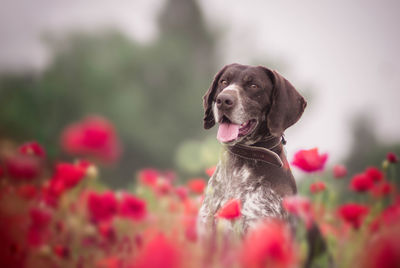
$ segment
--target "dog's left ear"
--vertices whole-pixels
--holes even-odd
[[[218,85],[219,80],[224,72],[231,65],[227,65],[222,68],[215,76],[211,84],[211,85],[206,93],[203,97],[203,105],[205,114],[203,119],[204,127],[205,129],[209,129],[215,125],[215,121],[212,109],[212,105]]]
[[[272,136],[280,137],[286,129],[296,123],[300,118],[303,113],[307,103],[290,82],[284,78],[284,77],[274,70],[270,70],[266,68],[271,79],[273,83],[272,99],[271,100],[272,102],[269,111],[267,115],[267,119],[268,127],[270,132]]]

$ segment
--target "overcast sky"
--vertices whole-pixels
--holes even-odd
[[[250,59],[259,58],[262,63],[266,57],[285,62],[285,70],[278,70],[300,90],[311,89],[312,100],[300,122],[287,132],[289,159],[295,150],[302,148],[319,147],[322,151],[330,152],[332,163],[343,157],[351,143],[349,127],[354,116],[361,113],[369,116],[375,121],[373,126],[380,138],[390,141],[400,141],[400,125],[398,117],[400,113],[400,69],[399,48],[400,2],[395,0],[375,1],[366,0],[298,1],[271,1],[261,0],[239,1],[217,0],[201,0],[200,3],[209,27],[221,32],[223,38],[219,44],[219,54],[222,62],[227,63],[233,62],[248,63]],[[45,66],[49,55],[40,40],[40,35],[46,31],[59,33],[72,30],[99,30],[106,26],[112,26],[120,29],[132,38],[141,42],[149,42],[157,37],[157,26],[155,20],[165,0],[119,1],[91,0],[82,1],[25,0],[0,0],[0,71],[5,71],[35,68],[39,69]]]

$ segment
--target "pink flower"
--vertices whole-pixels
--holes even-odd
[[[370,192],[372,196],[377,198],[381,197],[386,196],[393,192],[395,188],[391,183],[384,181],[380,183],[375,185],[374,186],[370,191]]]
[[[175,194],[179,197],[181,201],[183,201],[188,197],[188,193],[189,191],[187,187],[185,186],[177,186],[175,189]]]
[[[216,217],[231,220],[239,218],[241,215],[241,201],[238,199],[231,199],[222,206],[217,213]]]
[[[280,268],[293,267],[297,259],[296,254],[296,248],[293,243],[289,228],[284,223],[276,221],[270,221],[261,224],[247,234],[244,240],[240,258],[241,263],[243,267],[251,267],[255,268],[262,267],[278,267]]]
[[[116,162],[120,156],[121,152],[120,143],[113,125],[107,119],[97,116],[89,116],[81,121],[70,125],[65,128],[61,136],[61,147],[68,153],[74,155],[82,155],[95,157],[105,162]]]
[[[310,186],[310,189],[311,193],[318,193],[324,191],[326,188],[326,186],[324,182],[319,181],[314,183],[313,182]]]
[[[344,205],[343,205],[338,208],[338,213],[341,218],[346,222],[353,226],[354,229],[358,229],[361,225],[364,218],[369,212],[369,207],[362,205],[354,203],[349,203]]]
[[[134,196],[129,194],[124,194],[121,200],[120,205],[120,215],[123,217],[129,218],[135,220],[141,220],[145,218],[147,214],[147,208],[146,203],[145,201]]]
[[[46,153],[42,146],[37,142],[35,141],[31,142],[29,142],[25,143],[19,147],[18,151],[22,154],[25,155],[31,155],[36,156],[41,158],[45,158],[46,157]]]
[[[114,193],[110,191],[107,191],[103,193],[99,193],[93,192],[89,193],[87,201],[87,206],[91,219],[96,223],[103,221],[109,221],[117,214],[118,210],[118,203]]]
[[[57,164],[56,165],[55,172],[53,176],[53,180],[58,180],[62,181],[66,189],[68,189],[74,187],[84,178],[86,173],[86,169],[78,165],[71,164],[69,163],[62,162]]]
[[[294,160],[293,160],[292,164],[296,166],[302,170],[306,172],[313,172],[323,170],[328,157],[326,153],[322,155],[318,153],[318,149],[316,148],[312,148],[314,149],[306,150],[301,150],[297,152],[294,156]]]
[[[157,182],[158,179],[161,175],[159,171],[155,169],[149,168],[141,170],[140,170],[138,174],[138,178],[141,183],[147,186],[154,186]]]
[[[216,169],[216,166],[212,166],[214,167],[211,167],[205,170],[205,173],[210,177],[213,175]]]
[[[176,244],[166,238],[163,234],[159,233],[147,243],[144,247],[139,253],[130,267],[133,268],[154,268],[158,267],[169,268],[177,268],[182,267],[182,257],[181,248]]]
[[[396,163],[398,162],[398,158],[396,154],[392,152],[389,152],[386,157],[387,160],[391,163]]]
[[[312,206],[310,200],[304,197],[295,195],[296,196],[289,196],[284,198],[283,203],[282,203],[284,208],[290,213],[298,217],[305,223],[307,228],[311,228],[313,221],[314,223],[314,215],[312,210]]]
[[[333,168],[333,173],[335,178],[342,178],[346,176],[347,174],[347,170],[345,166],[343,165],[335,165]]]
[[[187,186],[188,184],[188,188],[192,191],[191,192],[198,194],[202,194],[203,193],[206,186],[206,183],[204,179],[200,178],[196,178],[189,180]]]
[[[357,192],[364,192],[368,191],[372,188],[374,183],[373,179],[369,176],[368,176],[363,173],[358,174],[354,175],[350,183],[350,189]]]

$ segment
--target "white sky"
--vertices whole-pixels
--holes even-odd
[[[400,2],[393,0],[376,1],[364,0],[313,1],[309,0],[295,1],[281,0],[277,1],[255,0],[246,1],[210,0],[199,0],[210,28],[223,35],[219,47],[221,62],[227,63],[234,62],[248,63],[250,59],[260,58],[260,64],[266,58],[271,58],[285,63],[285,69],[279,71],[304,93],[303,88],[311,90],[312,99],[302,119],[293,127],[287,131],[289,160],[296,149],[316,147],[331,154],[331,164],[346,154],[351,142],[349,134],[351,121],[356,113],[367,113],[374,121],[376,131],[380,138],[390,141],[400,141],[400,125],[398,117],[400,113],[400,61],[399,57],[400,39]],[[133,38],[142,42],[147,42],[157,37],[157,25],[155,19],[166,0],[115,1],[97,0],[76,1],[32,0],[2,0],[0,4],[0,71],[41,68],[46,64],[48,54],[39,37],[45,31],[60,33],[64,31],[80,29],[94,30],[109,26],[117,27]]]

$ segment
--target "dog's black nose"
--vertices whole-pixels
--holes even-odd
[[[230,94],[225,93],[223,94],[219,94],[216,100],[218,110],[219,109],[226,110],[232,108],[235,104],[235,102],[236,100],[234,96]]]

